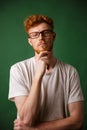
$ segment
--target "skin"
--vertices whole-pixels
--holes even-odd
[[[51,51],[53,47],[53,43],[56,36],[56,35],[54,32],[51,37],[46,37],[46,38],[40,34],[39,38],[34,39],[28,38],[28,42],[33,48],[35,52],[39,54],[40,52],[45,51]],[[37,26],[29,29],[28,34],[34,32],[40,32],[44,30],[51,29],[51,28],[48,24],[44,23],[43,23],[39,25],[38,24],[38,28]],[[42,27],[43,25],[43,29]]]
[[[50,73],[55,65],[56,63],[56,58],[54,57],[52,47],[53,49],[53,45],[56,35],[54,32],[50,38],[47,38],[43,36],[40,34],[40,35],[37,39],[33,39],[29,38],[28,41],[31,46],[32,46],[35,51],[36,69],[32,84],[32,86],[30,92],[28,96],[23,96],[15,97],[15,99],[14,100],[19,114],[19,118],[14,121],[14,130],[81,130],[83,123],[84,116],[83,111],[83,102],[77,102],[69,104],[68,103],[68,107],[70,115],[70,116],[64,119],[57,120],[46,122],[42,122],[37,125],[36,123],[35,125],[36,120],[38,117],[39,109],[40,95],[41,85],[42,79],[45,73]],[[39,32],[47,29],[51,29],[49,25],[45,23],[42,23],[35,27],[33,27],[27,32],[29,33],[37,31]],[[47,70],[47,66],[49,65],[49,67]]]

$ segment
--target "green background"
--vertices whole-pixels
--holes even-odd
[[[10,66],[15,63],[22,60],[29,58],[34,55],[34,53],[31,48],[28,44],[27,39],[27,35],[25,31],[23,26],[23,22],[28,15],[37,14],[37,13],[42,14],[48,15],[48,16],[54,18],[55,30],[57,34],[57,37],[55,41],[54,50],[56,57],[66,62],[71,64],[75,67],[76,67],[79,73],[81,81],[82,89],[84,96],[85,102],[84,100],[85,110],[85,115],[84,130],[87,130],[87,110],[86,112],[87,106],[87,3],[83,0],[67,0],[69,1],[61,0],[4,0],[0,2],[0,130],[12,130],[13,128],[13,122],[16,117],[16,109],[14,103],[8,101],[9,80],[9,76]]]

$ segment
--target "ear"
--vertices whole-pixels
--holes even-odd
[[[54,40],[56,37],[56,33],[54,31],[53,37],[54,35]]]
[[[30,38],[28,38],[28,42],[32,47],[32,43]]]
[[[56,37],[56,33],[54,31],[53,36],[54,41]]]

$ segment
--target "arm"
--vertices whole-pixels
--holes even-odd
[[[39,111],[40,99],[41,84],[43,75],[44,75],[46,68],[47,60],[44,60],[45,56],[44,55],[44,58],[42,54],[44,53],[41,53],[37,60],[36,70],[35,73],[32,83],[31,89],[28,96],[27,97],[23,96],[19,97],[15,97],[15,102],[18,112],[20,119],[23,120],[24,124],[27,124],[29,126],[35,125],[34,124]]]
[[[41,69],[42,69],[44,65],[43,62],[41,63],[39,64],[35,73],[35,75],[33,79],[31,89],[29,95],[27,97],[23,96],[19,97],[15,97],[15,102],[18,112],[20,119],[23,120],[24,123],[30,126],[33,125],[34,122],[37,116],[39,108],[40,100],[40,95],[41,85],[42,77],[43,77],[42,73],[44,70],[41,72],[40,68],[40,64],[41,64]]]
[[[36,130],[81,130],[82,129],[84,116],[83,111],[83,102],[74,102],[76,103],[72,103],[68,105],[70,114],[70,116],[64,119],[61,119],[53,121],[46,122],[42,123],[37,126]]]
[[[34,122],[38,113],[40,100],[40,91],[41,79],[37,78],[36,79],[36,75],[33,80],[33,81],[29,95],[27,97],[23,96],[15,97],[15,102],[18,112],[20,119],[23,120],[24,123],[30,125],[31,126]]]
[[[83,102],[74,102],[76,103],[72,103],[68,105],[70,113],[70,116],[66,118],[62,119],[60,119],[52,121],[44,122],[39,124],[35,127],[31,127],[27,126],[19,119],[14,121],[14,129],[17,130],[15,129],[20,128],[19,130],[21,130],[22,127],[23,130],[82,130],[84,117],[83,108]]]

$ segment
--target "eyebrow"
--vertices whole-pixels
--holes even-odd
[[[39,33],[45,31],[54,31],[51,29],[45,29],[45,30],[32,32],[28,34],[39,32]]]

